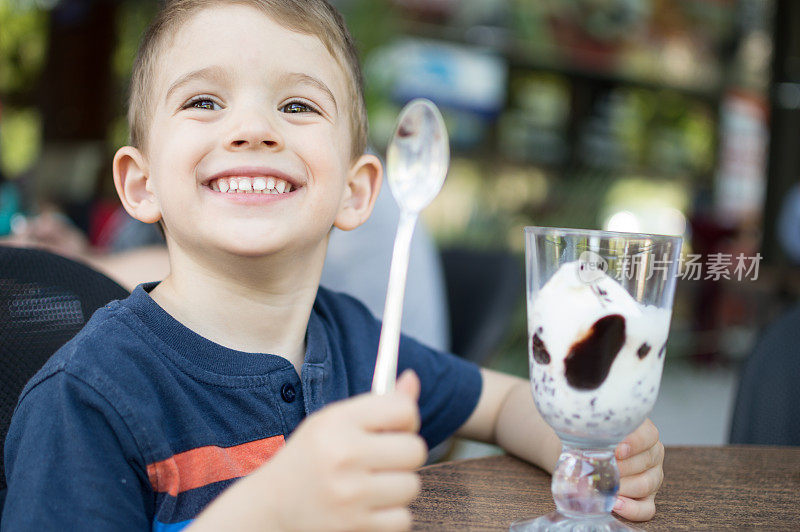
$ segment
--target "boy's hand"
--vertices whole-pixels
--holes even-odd
[[[255,475],[281,484],[268,490],[271,500],[263,502],[274,520],[269,525],[270,530],[406,530],[411,528],[411,515],[407,506],[420,492],[420,480],[414,470],[423,465],[427,455],[426,445],[419,435],[420,417],[417,401],[420,388],[418,377],[410,371],[400,376],[395,393],[384,396],[365,394],[327,407],[302,422],[282,450]]]
[[[664,446],[659,440],[658,428],[648,419],[617,446],[615,454],[620,472],[620,486],[614,512],[631,521],[645,521],[651,519],[655,513],[654,498],[663,481]]]
[[[420,389],[419,379],[412,371],[405,371],[398,380],[395,392],[384,396],[365,394],[335,403],[310,416],[300,424],[283,449],[257,470],[236,482],[209,505],[190,526],[192,531],[240,530],[301,531],[349,531],[376,530],[397,531],[410,529],[412,521],[408,505],[420,492],[420,480],[415,470],[423,464],[427,456],[427,445],[419,435],[420,417],[417,401]]]

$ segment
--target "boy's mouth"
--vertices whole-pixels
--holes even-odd
[[[285,180],[271,176],[267,177],[231,176],[213,179],[206,184],[213,190],[224,193],[232,194],[243,193],[268,194],[283,194],[293,191],[293,186]]]
[[[202,183],[214,191],[227,194],[252,194],[275,195],[287,194],[301,187],[297,179],[284,172],[273,168],[242,166],[221,171],[207,177]]]

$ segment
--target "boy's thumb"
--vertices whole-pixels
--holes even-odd
[[[401,374],[396,383],[396,391],[412,398],[415,402],[418,401],[421,386],[419,378],[413,370],[407,369]]]

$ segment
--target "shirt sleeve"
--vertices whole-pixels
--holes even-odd
[[[127,425],[109,402],[87,384],[60,370],[33,387],[22,399],[14,413],[5,446],[5,468],[8,490],[1,522],[2,531],[55,530],[149,530],[154,500],[138,449]]]
[[[421,380],[421,390],[419,402],[421,418],[421,434],[430,449],[450,436],[464,424],[476,407],[482,390],[482,379],[478,365],[449,353],[441,352],[427,347],[407,336],[401,336],[398,365],[398,374],[409,368],[413,369]]]

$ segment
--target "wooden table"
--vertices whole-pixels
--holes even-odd
[[[657,511],[653,520],[634,525],[644,530],[715,530],[719,529],[800,530],[800,448],[744,446],[719,447],[668,447],[664,462],[665,480],[656,499]],[[506,530],[513,520],[546,514],[556,509],[550,491],[550,477],[546,472],[510,456],[493,456],[438,464],[421,469],[422,494],[411,506],[415,518],[414,529],[443,531]]]

